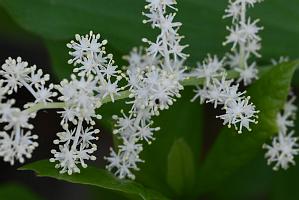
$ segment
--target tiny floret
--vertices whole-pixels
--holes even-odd
[[[273,137],[271,145],[265,144],[263,145],[263,149],[266,149],[265,157],[268,161],[268,165],[274,163],[273,170],[278,170],[281,168],[285,170],[289,168],[290,165],[295,165],[295,156],[298,155],[299,151],[298,137],[293,136],[295,132],[293,130],[289,132],[289,128],[290,129],[294,127],[294,121],[297,108],[294,104],[295,97],[292,93],[290,99],[286,102],[284,108],[281,112],[277,114],[276,122],[278,129],[278,136]]]

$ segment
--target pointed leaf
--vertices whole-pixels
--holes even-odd
[[[271,69],[252,85],[248,91],[247,95],[251,96],[252,101],[260,111],[259,116],[259,123],[253,127],[252,132],[245,132],[239,136],[233,129],[224,128],[221,132],[219,138],[217,139],[200,171],[198,179],[199,182],[198,187],[201,191],[206,191],[216,186],[235,171],[255,157],[258,152],[262,150],[262,144],[277,132],[276,123],[276,116],[285,103],[290,87],[291,80],[294,72],[299,63],[298,61],[287,63],[276,66]]]
[[[55,168],[53,163],[51,163],[47,160],[41,160],[43,161],[38,161],[31,164],[26,165],[20,168],[22,170],[31,170],[36,172],[38,176],[43,177],[51,177],[60,180],[69,181],[67,182],[82,184],[91,185],[112,190],[114,190],[126,193],[138,195],[141,199],[146,200],[168,200],[158,193],[152,190],[148,189],[137,183],[132,181],[125,180],[121,180],[112,175],[108,171],[90,166],[86,169],[82,169],[80,174],[66,175],[68,174],[60,174],[58,170]]]
[[[195,172],[194,165],[194,158],[193,153],[189,146],[182,137],[174,142],[171,148],[168,156],[167,169],[167,181],[171,188],[175,191],[177,195],[182,195],[184,192],[184,190],[190,191],[193,188]]]

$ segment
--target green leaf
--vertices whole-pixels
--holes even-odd
[[[137,180],[145,185],[149,186],[157,191],[167,195],[173,199],[177,196],[175,192],[167,179],[168,167],[168,157],[172,149],[174,142],[180,139],[183,139],[185,143],[189,147],[190,151],[186,151],[183,155],[194,161],[189,161],[195,163],[195,167],[199,167],[199,161],[201,150],[203,125],[202,127],[202,106],[194,103],[189,103],[194,94],[191,87],[186,87],[182,93],[182,97],[168,110],[163,111],[159,116],[154,119],[154,127],[158,126],[162,129],[155,134],[156,140],[149,146],[146,145],[140,157],[145,160],[145,163],[140,164],[140,171],[137,172]],[[191,199],[197,194],[193,190],[192,183],[190,183],[188,190],[183,190],[181,195],[182,199]]]
[[[1,184],[0,187],[0,198],[4,200],[16,200],[20,199],[25,200],[40,200],[42,199],[25,186],[19,184],[13,183],[9,183],[7,184]]]
[[[272,190],[270,191],[269,198],[271,200],[286,200],[299,199],[299,192],[298,188],[299,180],[299,169],[298,165],[296,166],[292,166],[287,170],[280,170],[282,171],[275,172],[273,180],[271,181],[272,185]],[[297,161],[298,164],[298,158],[296,161]]]
[[[61,80],[64,78],[69,78],[71,73],[74,67],[71,64],[70,66],[67,62],[69,58],[70,60],[70,55],[68,54],[69,50],[66,46],[66,43],[67,45],[68,41],[53,41],[45,40],[45,42],[44,42],[46,46],[47,47],[51,62],[51,67],[54,73],[59,80]]]
[[[194,158],[193,153],[189,146],[184,140],[182,137],[174,142],[171,148],[168,156],[167,171],[167,181],[170,186],[176,193],[176,194],[180,196],[180,195],[184,194],[184,190],[190,191],[193,187],[195,175],[194,162]]]
[[[262,150],[262,144],[277,132],[276,123],[276,115],[285,103],[290,87],[290,83],[294,72],[299,63],[297,60],[296,62],[292,62],[273,67],[249,88],[247,95],[251,96],[252,101],[260,111],[259,116],[259,123],[253,127],[252,132],[245,132],[239,136],[233,129],[224,128],[221,132],[210,152],[205,162],[200,171],[198,179],[199,180],[198,187],[202,192],[209,190],[220,184],[227,177],[254,158],[258,152]]]
[[[108,172],[108,171],[90,166],[86,169],[82,169],[80,174],[74,174],[70,176],[66,174],[60,174],[58,170],[55,168],[53,163],[51,163],[47,160],[41,160],[43,161],[38,161],[24,166],[19,169],[22,170],[32,170],[36,172],[38,176],[43,177],[51,177],[60,180],[69,181],[67,182],[76,183],[90,185],[112,190],[118,191],[126,193],[138,195],[141,199],[146,200],[168,200],[164,196],[152,190],[148,189],[137,183],[132,181],[125,180],[121,180],[117,178],[113,175]]]
[[[27,30],[39,35],[46,39],[63,40],[70,40],[76,32],[82,34],[92,30],[103,34],[111,43],[113,47],[119,50],[123,53],[127,53],[133,46],[137,46],[141,44],[141,38],[146,37],[153,38],[153,32],[149,25],[142,24],[143,17],[140,12],[144,10],[145,1],[139,0],[33,0],[0,0],[0,3],[18,24]],[[227,5],[228,0],[182,0],[178,2],[179,11],[178,14],[178,20],[183,22],[182,33],[186,38],[184,42],[192,45],[186,50],[192,55],[190,59],[193,61],[199,60],[208,53],[213,53],[222,54],[228,50],[223,48],[222,43],[225,37],[228,33],[225,27],[231,21],[228,19],[223,21],[222,16]],[[287,4],[285,0],[271,0],[259,4],[254,8],[250,9],[250,13],[253,18],[261,18],[261,24],[266,28],[262,31],[263,45],[263,61],[267,61],[273,57],[278,57],[282,55],[297,58],[299,50],[299,22],[298,6],[299,2],[296,0],[288,0]]]
[[[239,169],[226,179],[223,183],[213,190],[218,192],[211,192],[212,199],[219,200],[240,200],[240,199],[244,200],[261,199],[261,195],[262,196],[269,192],[273,181],[273,176],[275,172],[273,171],[271,167],[267,165],[267,162],[264,157],[264,152],[261,152],[256,158],[249,163]]]
[[[299,193],[298,189],[299,179],[298,173],[299,167],[297,166],[291,166],[287,171],[283,170],[277,172],[273,172],[274,179],[272,181],[272,188],[269,195],[269,199],[272,200],[280,200],[285,199],[289,200],[294,199],[299,199]]]

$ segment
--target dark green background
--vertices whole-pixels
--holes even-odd
[[[292,167],[289,171],[273,172],[262,157],[264,152],[256,146],[250,147],[254,153],[247,162],[242,162],[233,166],[228,174],[222,172],[218,165],[227,162],[239,163],[239,157],[236,161],[228,160],[217,153],[226,149],[224,141],[220,142],[222,138],[226,139],[225,134],[221,134],[216,147],[213,145],[221,128],[221,122],[215,119],[215,115],[219,112],[208,106],[203,106],[188,102],[193,95],[190,87],[183,94],[183,98],[168,111],[164,112],[155,122],[163,129],[157,134],[157,141],[152,145],[147,147],[143,155],[147,163],[141,166],[142,170],[138,175],[138,181],[160,192],[169,197],[181,199],[298,199],[299,195],[296,189],[298,185],[298,167]],[[3,62],[9,52],[12,56],[22,55],[29,63],[41,65],[47,71],[53,72],[56,81],[68,76],[73,67],[67,65],[68,55],[68,50],[65,45],[76,33],[84,34],[91,30],[99,33],[109,41],[108,49],[113,52],[118,65],[126,64],[120,59],[123,55],[128,53],[132,47],[142,45],[141,38],[146,37],[153,39],[156,33],[147,25],[143,25],[141,12],[145,4],[142,0],[6,0],[0,0],[0,35],[1,61]],[[185,36],[184,43],[191,45],[186,51],[191,55],[187,63],[191,67],[204,58],[207,53],[224,55],[230,48],[221,46],[227,32],[225,28],[230,22],[222,19],[227,0],[178,0],[179,11],[176,19],[183,22],[181,33]],[[262,52],[263,57],[258,60],[259,65],[268,65],[270,59],[288,55],[293,60],[299,58],[299,0],[266,0],[249,11],[253,18],[260,18],[265,29],[261,33],[263,47]],[[39,194],[41,199],[51,199],[51,186],[61,184],[55,181],[47,180],[38,185],[39,179],[31,175],[23,175],[28,172],[17,172],[2,179],[3,185],[10,181],[17,181]],[[111,141],[109,134],[111,127],[111,115],[118,113],[124,103],[120,103],[108,105],[101,110],[105,119],[100,124],[104,133],[102,145],[104,150],[100,156],[106,153]],[[200,186],[212,185],[210,190],[205,192],[199,197],[192,195],[197,193],[198,188],[190,176],[197,177],[200,167],[211,148],[216,152],[211,161]],[[47,123],[40,122],[40,131],[44,132],[41,144],[46,147],[41,148],[33,160],[44,159],[48,158],[52,140],[55,136],[55,132],[47,131]],[[97,189],[78,186],[78,192],[88,195],[87,199],[123,199],[117,194]],[[63,184],[65,188],[70,188],[74,194],[54,188],[59,191],[54,199],[80,199],[84,197],[76,195],[76,189],[72,189],[73,185]],[[238,140],[233,136],[236,147],[231,146],[231,151],[242,156],[244,152],[237,150],[247,151],[242,142],[238,145]],[[298,93],[299,76],[293,79],[293,89]],[[281,75],[273,76],[269,81],[278,81],[285,74],[281,71]],[[14,172],[7,165],[1,163],[4,172]],[[264,91],[260,92],[260,96],[269,89],[266,83]],[[52,112],[53,125],[58,121]],[[187,161],[181,152],[188,152]],[[13,199],[6,191],[7,199]],[[220,132],[226,132],[235,133],[226,129]],[[43,121],[46,114],[38,119]],[[104,165],[100,160],[97,165]],[[20,190],[19,184],[15,190]],[[269,88],[274,91],[278,88]],[[172,160],[171,155],[177,158]],[[268,130],[271,134],[274,130]],[[178,143],[179,149],[175,147]],[[276,101],[275,97],[270,96]],[[8,188],[3,186],[4,190]]]

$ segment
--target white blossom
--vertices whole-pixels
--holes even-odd
[[[225,12],[224,18],[232,17],[232,26],[227,28],[230,33],[226,38],[226,40],[223,45],[232,44],[232,54],[229,54],[227,64],[241,74],[238,80],[239,82],[243,81],[244,85],[248,85],[254,80],[258,78],[258,71],[255,63],[249,64],[249,60],[252,54],[257,57],[261,57],[258,51],[262,48],[260,43],[261,39],[258,33],[264,28],[257,25],[260,20],[251,20],[246,14],[248,7],[253,7],[257,3],[261,2],[261,0],[230,0],[228,7]]]
[[[224,108],[226,112],[225,114],[218,116],[219,118],[223,119],[223,124],[228,124],[229,128],[232,124],[238,131],[238,133],[242,133],[242,131],[243,127],[244,127],[251,132],[250,123],[257,123],[256,118],[257,118],[256,114],[259,112],[255,110],[255,106],[251,103],[249,103],[249,98],[240,99],[231,101],[230,101],[228,102]]]
[[[209,86],[212,79],[221,76],[221,74],[224,70],[223,65],[224,67],[224,59],[220,60],[219,59],[217,56],[211,57],[213,56],[208,55],[207,59],[204,60],[202,64],[200,63],[197,64],[197,68],[191,73],[191,76],[194,76],[198,78],[204,78],[205,80],[205,85]]]
[[[93,142],[99,138],[94,135],[99,133],[99,129],[92,130],[92,127],[85,130],[82,125],[82,119],[79,119],[76,129],[70,130],[65,127],[65,132],[56,133],[59,139],[53,141],[55,144],[59,144],[59,150],[52,149],[51,153],[53,154],[53,158],[50,159],[50,162],[59,162],[56,164],[56,168],[61,168],[60,173],[67,173],[70,175],[74,173],[80,173],[80,170],[78,166],[80,164],[83,168],[87,168],[86,160],[94,160],[97,158],[93,154],[97,150],[97,146]]]
[[[128,87],[130,92],[130,99],[127,103],[133,105],[127,116],[122,110],[122,116],[114,116],[116,123],[114,133],[124,142],[118,148],[118,153],[111,149],[110,157],[105,157],[108,162],[107,169],[114,172],[120,178],[135,178],[133,171],[138,169],[137,164],[143,161],[138,157],[143,149],[140,141],[145,140],[149,145],[155,139],[154,132],[158,131],[160,127],[152,128],[153,121],[150,119],[155,115],[159,115],[160,111],[169,108],[180,96],[180,92],[183,88],[180,82],[186,78],[185,72],[184,61],[189,56],[182,51],[189,45],[182,45],[180,41],[184,38],[178,32],[182,23],[175,21],[176,13],[169,13],[168,9],[176,11],[174,0],[147,0],[148,4],[145,8],[149,11],[143,14],[147,19],[142,22],[152,24],[152,28],[158,28],[160,33],[154,41],[144,38],[143,41],[149,45],[147,49],[138,48],[134,48],[130,55],[124,57],[129,63],[127,70]]]
[[[28,62],[23,61],[19,56],[16,60],[9,57],[2,66],[0,72],[1,77],[0,84],[0,123],[4,125],[4,130],[7,132],[1,132],[0,145],[0,154],[6,162],[9,162],[13,165],[17,161],[23,163],[26,158],[31,158],[33,151],[39,144],[35,141],[39,137],[36,135],[32,135],[29,129],[33,129],[33,125],[28,121],[32,118],[35,118],[36,114],[35,112],[28,112],[27,110],[23,110],[13,105],[17,102],[11,98],[9,99],[6,97],[14,92],[18,92],[19,88],[23,87],[29,91],[36,100],[25,104],[24,107],[29,109],[39,103],[47,104],[47,102],[51,102],[53,97],[54,97],[58,94],[53,91],[53,83],[46,87],[46,85],[49,80],[49,74],[43,74],[43,71],[35,66],[28,66]]]
[[[233,80],[227,78],[227,76],[223,67],[225,60],[218,61],[220,60],[215,56],[213,60],[209,55],[207,60],[205,60],[202,65],[200,63],[197,68],[190,73],[190,76],[205,79],[203,86],[197,86],[197,89],[195,91],[195,96],[190,100],[195,102],[195,99],[200,98],[200,103],[212,103],[216,109],[220,105],[225,112],[226,113],[216,117],[223,120],[223,124],[229,127],[234,126],[238,131],[238,133],[242,133],[243,127],[250,131],[250,124],[257,123],[257,114],[258,112],[253,104],[249,102],[250,98],[244,96],[245,92],[239,91],[239,84],[233,84]]]
[[[278,136],[273,137],[271,145],[265,144],[264,143],[263,148],[267,150],[265,157],[268,161],[268,165],[275,163],[273,170],[278,170],[281,168],[286,170],[291,165],[295,165],[294,157],[299,154],[299,150],[298,137],[294,137],[294,132],[293,130],[289,132],[289,129],[293,128],[294,124],[295,115],[298,108],[294,105],[295,97],[294,95],[291,95],[290,99],[286,102],[282,111],[277,114],[276,123],[278,127]]]
[[[112,54],[107,54],[105,48],[107,40],[100,41],[100,34],[95,35],[91,32],[84,36],[76,35],[76,41],[72,41],[66,46],[71,49],[70,54],[73,58],[69,60],[69,64],[73,64],[75,68],[70,80],[63,79],[60,84],[55,87],[60,92],[59,100],[65,102],[64,111],[59,111],[62,117],[61,124],[65,131],[57,133],[57,138],[53,143],[59,145],[59,150],[52,149],[53,158],[50,159],[51,162],[57,162],[56,167],[60,169],[60,173],[67,173],[70,175],[74,173],[80,173],[80,167],[87,168],[86,160],[95,160],[96,158],[93,154],[97,149],[97,145],[94,143],[98,138],[99,129],[92,129],[96,119],[101,119],[101,115],[96,113],[96,109],[100,108],[103,102],[108,98],[113,102],[115,98],[123,88],[120,88],[118,84],[122,77],[121,72],[114,63]],[[88,126],[84,129],[85,124]],[[73,125],[76,128],[72,129]]]
[[[100,38],[100,34],[95,35],[91,30],[90,33],[85,35],[86,36],[81,36],[78,34],[75,35],[75,41],[72,40],[71,42],[67,44],[67,47],[73,50],[68,53],[73,57],[73,58],[69,60],[69,64],[73,64],[74,63],[75,65],[80,63],[83,62],[84,58],[91,56],[93,57],[94,55],[103,50],[102,46],[106,44],[107,44],[107,40],[104,40],[100,42],[98,41]]]
[[[286,134],[279,133],[277,137],[274,137],[272,141],[272,145],[263,144],[263,148],[267,150],[267,151],[264,157],[268,159],[268,164],[271,165],[269,164],[275,163],[273,170],[277,170],[280,168],[284,169],[288,169],[290,164],[295,165],[294,157],[299,153],[299,148],[298,142],[297,144],[298,139],[297,137],[293,137],[294,132],[288,133],[290,134],[284,133]]]
[[[243,69],[244,68],[236,68],[235,70],[240,73],[238,74],[240,75],[238,79],[238,83],[239,82],[243,81],[244,83],[244,85],[248,85],[251,84],[254,79],[258,79],[258,69],[256,67],[256,63],[252,63],[251,66],[247,67]]]
[[[136,155],[135,153],[131,155],[125,154],[126,153],[120,151],[117,153],[112,149],[110,149],[110,156],[105,158],[108,162],[109,164],[105,167],[110,171],[114,171],[114,174],[120,178],[121,179],[127,178],[127,177],[131,179],[135,179],[135,176],[132,171],[137,171],[140,169],[137,167],[137,163],[142,162],[143,162],[139,157],[133,156]],[[126,155],[128,156],[123,156]]]
[[[28,63],[23,61],[22,60],[19,56],[17,59],[13,59],[9,57],[9,58],[5,60],[5,62],[2,66],[2,70],[0,70],[0,75],[4,77],[3,82],[7,84],[6,85],[5,87],[9,88],[8,94],[9,93],[10,94],[13,92],[17,92],[18,88],[22,86],[23,84],[21,83],[25,82],[26,78],[31,71],[29,67],[28,69]]]

